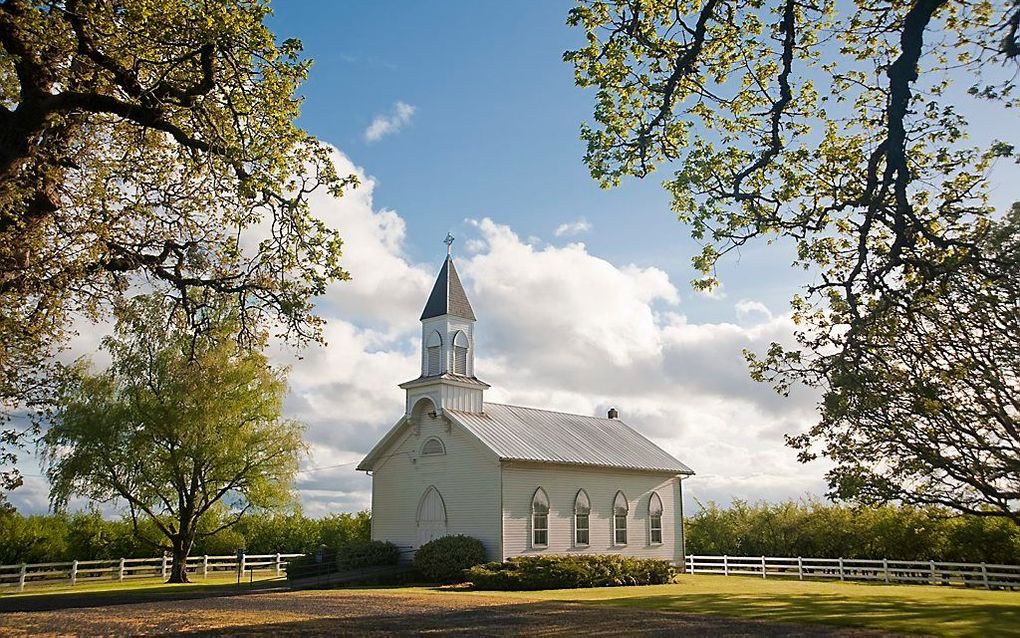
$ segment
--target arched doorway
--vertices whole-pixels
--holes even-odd
[[[439,492],[434,486],[429,486],[421,498],[417,512],[417,543],[418,547],[434,539],[447,535],[447,518],[444,500]]]

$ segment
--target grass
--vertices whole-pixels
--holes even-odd
[[[528,592],[472,592],[473,595],[493,595],[510,598],[591,604],[769,620],[870,628],[896,632],[959,636],[1020,636],[1020,592],[982,590],[920,585],[894,585],[786,580],[731,576],[683,575],[677,584],[669,585]]]
[[[237,586],[235,572],[213,572],[206,579],[199,575],[191,575],[192,583],[168,585],[162,577],[128,579],[124,581],[108,580],[87,581],[72,587],[65,582],[55,582],[34,584],[30,583],[24,592],[18,593],[11,587],[0,589],[0,598],[19,598],[35,596],[122,593],[142,593],[157,598],[163,595],[185,590],[199,592],[205,590],[213,591]],[[286,577],[277,577],[274,572],[255,572],[254,583],[264,585],[269,581],[277,581],[282,584],[286,581]],[[250,584],[247,573],[240,587],[246,587]]]
[[[1020,592],[996,591],[920,585],[895,585],[787,580],[732,576],[683,575],[676,584],[655,586],[514,592],[467,591],[462,588],[394,587],[318,592],[342,597],[355,590],[381,596],[405,593],[497,597],[522,603],[563,602],[754,619],[767,621],[809,623],[950,636],[980,635],[997,636],[1020,636]],[[98,606],[125,599],[156,601],[210,596],[233,592],[235,587],[233,574],[216,574],[187,585],[168,585],[157,579],[82,584],[78,586],[34,590],[1,597],[16,605],[18,599],[50,610],[71,606]],[[274,585],[273,579],[256,579],[255,589]]]

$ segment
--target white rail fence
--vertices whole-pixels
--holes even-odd
[[[168,577],[172,562],[170,557],[132,558],[9,565],[0,565],[0,592],[13,590],[21,593],[28,586],[61,583],[73,586],[81,582],[114,581],[142,578]],[[277,576],[284,576],[289,560],[303,554],[270,554],[246,555],[191,556],[187,560],[187,568],[190,573],[207,577],[210,572],[224,572],[239,573],[272,571]]]
[[[688,573],[731,575],[750,575],[763,577],[783,577],[803,579],[831,579],[843,581],[878,581],[888,583],[915,583],[935,585],[961,585],[971,587],[1020,589],[1020,565],[926,561],[906,561],[883,559],[853,559],[835,558],[719,556],[689,555],[685,561]]]

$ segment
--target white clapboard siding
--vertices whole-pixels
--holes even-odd
[[[399,546],[417,548],[422,540],[417,515],[422,498],[430,487],[434,487],[445,507],[447,521],[445,534],[467,534],[482,541],[490,558],[496,560],[501,554],[499,527],[500,517],[499,462],[495,456],[457,425],[449,425],[443,417],[434,418],[423,414],[419,432],[415,433],[413,425],[406,426],[373,469],[373,502],[372,539],[391,541]],[[441,439],[447,454],[435,456],[420,455],[422,443],[433,437]],[[427,513],[433,518],[438,504],[433,498],[427,506]]]
[[[683,560],[680,518],[676,504],[679,500],[679,481],[674,475],[609,469],[546,464],[504,463],[502,475],[503,497],[503,537],[504,557],[541,554],[608,553],[639,557],[664,559],[679,563]],[[544,489],[550,500],[548,547],[535,549],[531,544],[531,500],[538,486]],[[589,546],[574,546],[574,499],[582,487],[590,498]],[[627,545],[613,544],[612,505],[618,491],[623,491],[629,504]],[[650,544],[649,498],[654,491],[662,500],[662,544]]]

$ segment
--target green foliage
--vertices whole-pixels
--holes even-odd
[[[337,551],[337,564],[340,571],[362,568],[398,564],[400,557],[400,549],[391,542],[375,541],[368,540],[347,543],[340,546]]]
[[[223,515],[221,527],[229,527],[251,509],[275,510],[294,503],[291,487],[303,448],[301,424],[281,418],[282,400],[286,391],[285,372],[271,368],[263,353],[237,348],[237,318],[221,306],[202,309],[203,333],[194,334],[193,319],[157,296],[136,298],[121,309],[115,335],[103,341],[113,360],[109,370],[94,373],[83,360],[70,369],[62,385],[52,424],[44,439],[51,500],[59,509],[75,494],[100,502],[125,502],[135,520],[142,518],[154,524],[174,559],[173,578],[186,578],[183,563],[197,539],[217,532],[202,527],[203,518],[212,513]]]
[[[336,558],[336,554],[324,549],[321,556],[321,560],[317,560],[317,554],[313,552],[300,557],[295,558],[288,562],[287,571],[287,576],[288,580],[298,580],[315,576],[323,576],[335,573],[339,570]]]
[[[727,509],[710,502],[685,522],[687,554],[749,556],[803,556],[807,557],[918,560],[1020,564],[1020,527],[1002,517],[952,516],[946,509],[887,506],[871,507],[851,507],[813,501],[750,504],[737,500]]]
[[[244,335],[273,324],[298,342],[320,336],[321,321],[313,314],[312,300],[331,282],[348,278],[339,262],[342,242],[337,232],[309,211],[308,197],[317,190],[339,195],[357,179],[336,175],[329,149],[294,124],[300,112],[299,88],[311,67],[297,40],[277,38],[268,27],[269,0],[145,0],[40,2],[9,0],[0,12],[0,124],[5,137],[0,149],[0,352],[0,394],[5,411],[45,406],[51,391],[52,354],[66,341],[71,320],[78,315],[103,321],[121,296],[135,284],[186,300],[189,307],[202,306],[209,296],[235,305]],[[36,430],[10,427],[0,431],[0,489],[10,489],[20,481],[7,462]]]
[[[607,554],[603,555],[560,555],[515,557],[503,562],[489,562],[466,570],[466,577],[476,589],[489,590],[533,590],[666,584],[672,582],[677,572],[667,560],[633,558]]]
[[[413,563],[416,570],[431,582],[446,583],[461,582],[464,578],[464,570],[484,562],[486,558],[485,546],[478,539],[463,535],[453,535],[435,539],[421,546],[416,552]]]
[[[32,563],[82,560],[153,557],[162,553],[160,532],[152,521],[139,521],[137,536],[129,519],[112,520],[102,518],[98,512],[87,512],[24,516],[14,511],[0,512],[0,564]],[[243,548],[248,554],[311,553],[321,546],[329,553],[335,553],[339,545],[365,543],[369,538],[370,512],[333,514],[319,519],[307,518],[299,513],[279,514],[256,512],[245,516],[236,525],[219,530],[230,514],[219,509],[211,512],[200,521],[200,530],[213,534],[198,537],[192,550],[195,555],[231,555]]]
[[[970,142],[963,103],[1003,122],[1015,121],[1020,57],[1020,7],[1013,1],[937,0],[895,3],[777,0],[693,0],[637,3],[626,0],[580,0],[567,19],[584,34],[584,45],[565,54],[579,86],[594,90],[593,124],[581,125],[591,177],[607,188],[663,168],[672,172],[664,181],[674,212],[704,249],[692,258],[702,290],[717,285],[716,266],[723,257],[757,240],[794,247],[794,265],[811,273],[806,294],[791,299],[796,345],[772,344],[765,354],[747,353],[753,379],[770,383],[783,395],[798,382],[821,388],[825,394],[818,426],[788,439],[804,463],[824,455],[836,465],[828,475],[831,496],[871,503],[904,501],[1020,520],[1020,474],[1016,460],[1020,442],[1018,303],[1020,296],[1020,226],[1014,221],[1003,224],[990,203],[994,162],[1019,158],[1015,140]]]

